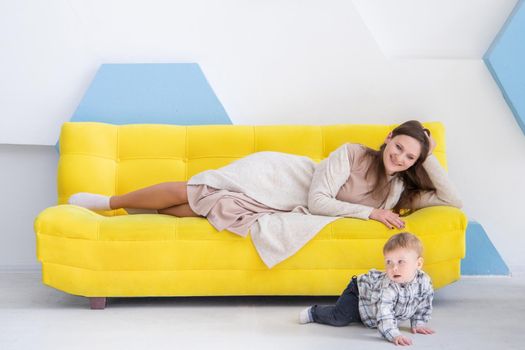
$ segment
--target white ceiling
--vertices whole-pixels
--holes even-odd
[[[415,58],[454,58],[481,59],[518,0],[364,0],[352,0],[355,6],[382,51],[387,57],[400,58],[406,57]]]

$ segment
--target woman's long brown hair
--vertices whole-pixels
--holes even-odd
[[[404,183],[404,189],[399,200],[393,210],[398,213],[403,209],[413,210],[412,203],[416,196],[423,190],[436,190],[422,164],[428,155],[430,145],[429,142],[430,131],[422,126],[420,122],[415,120],[411,120],[404,123],[395,128],[392,132],[392,138],[399,135],[407,135],[417,140],[421,146],[421,153],[415,164],[405,171],[396,174]],[[376,195],[382,191],[384,187],[388,185],[386,177],[386,173],[383,160],[383,153],[387,144],[383,144],[378,151],[368,148],[365,154],[373,160],[366,174],[367,179],[372,174],[377,174],[371,191],[367,194]]]

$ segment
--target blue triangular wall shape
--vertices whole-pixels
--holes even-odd
[[[176,63],[172,64],[102,64],[70,121],[85,121],[104,122],[114,124],[125,124],[148,123],[190,125],[213,124],[231,124],[231,120],[210,86],[198,64],[194,63]]]
[[[232,124],[224,108],[206,79],[198,64],[194,63],[180,63],[158,64],[140,63],[142,64],[105,64],[101,65],[70,121],[77,122],[88,121],[115,124],[135,124],[140,123],[190,125],[219,124]],[[59,150],[58,141],[55,148]]]
[[[510,275],[509,269],[496,249],[490,240],[487,234],[481,225],[475,221],[469,221],[466,232],[466,255],[461,264],[461,275]]]

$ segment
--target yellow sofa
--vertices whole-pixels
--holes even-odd
[[[284,295],[339,295],[352,275],[383,267],[382,246],[389,236],[400,231],[388,229],[377,221],[342,218],[327,226],[295,255],[271,269],[267,268],[258,256],[250,238],[242,238],[228,231],[218,232],[204,218],[177,218],[172,216],[147,214],[128,215],[124,210],[95,212],[76,206],[65,204],[70,195],[77,192],[90,192],[108,195],[120,194],[160,182],[186,180],[202,170],[220,167],[256,151],[279,151],[303,155],[319,161],[344,142],[362,143],[377,149],[393,126],[385,125],[282,126],[232,126],[112,125],[100,123],[64,123],[60,138],[60,158],[58,168],[58,205],[43,210],[35,220],[38,259],[42,264],[43,283],[65,292],[91,298],[92,308],[104,308],[106,297],[169,296]],[[467,220],[463,212],[455,208],[441,206],[422,209],[406,217],[406,230],[418,234],[425,246],[425,268],[437,289],[456,280],[460,277],[460,261],[465,252],[465,232]],[[437,141],[436,156],[446,168],[444,127],[439,123],[425,123]]]

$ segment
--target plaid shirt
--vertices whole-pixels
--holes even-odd
[[[410,319],[411,327],[418,327],[427,323],[430,318],[432,310],[432,302],[434,293],[430,277],[422,271],[418,270],[414,279],[410,282],[401,284],[391,281],[384,272],[373,269],[368,272],[358,277],[359,300],[359,310],[362,321],[367,327],[373,328],[377,327],[382,336],[391,341],[401,334],[396,322]]]

